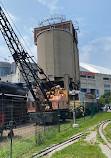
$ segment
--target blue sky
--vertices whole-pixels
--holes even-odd
[[[66,19],[68,20],[72,20],[72,22],[76,21],[77,19],[80,29],[80,33],[78,33],[79,43],[78,45],[79,49],[79,53],[80,61],[95,65],[102,66],[107,68],[111,68],[111,13],[111,0],[18,0],[1,0],[5,8],[13,20],[18,29],[29,46],[35,57],[38,55],[36,55],[37,49],[35,45],[34,47],[33,38],[33,34],[32,32],[33,28],[37,27],[38,25],[38,21],[45,17],[49,15],[56,14],[61,14],[66,15]],[[12,61],[10,54],[4,41],[1,34],[0,35],[0,56],[7,58],[11,61]],[[20,39],[22,38],[18,35]],[[3,60],[3,58],[0,59],[1,60]]]

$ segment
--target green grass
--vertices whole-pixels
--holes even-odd
[[[100,148],[97,144],[93,145],[90,144],[86,142],[81,139],[82,140],[80,140],[77,142],[69,146],[62,150],[56,152],[50,157],[53,158],[106,158],[106,156],[102,153]]]
[[[97,137],[98,143],[98,145],[100,141],[103,145],[106,145],[105,141],[103,140],[99,133],[97,133]]]
[[[13,147],[13,158],[20,157],[24,158],[28,158],[30,157],[35,153],[39,152],[47,147],[52,146],[50,145],[55,144],[61,142],[62,142],[72,136],[78,133],[83,132],[88,130],[88,128],[93,127],[91,126],[97,125],[104,120],[111,119],[111,114],[109,113],[98,113],[98,114],[94,116],[91,118],[90,116],[86,117],[84,122],[84,118],[77,119],[76,123],[80,124],[79,125],[79,128],[72,128],[72,126],[73,122],[67,122],[61,125],[61,132],[59,133],[57,133],[57,129],[49,130],[51,131],[46,132],[45,142],[43,144],[36,146],[35,143],[35,137],[31,137],[31,138],[24,140],[20,140],[16,142],[14,142]],[[8,158],[10,155],[10,147],[8,144],[6,147],[2,148],[0,148],[0,158]],[[67,128],[68,128],[68,130],[64,130]]]
[[[110,123],[105,127],[104,132],[105,130],[105,134],[109,141],[110,140],[111,142],[111,123]]]

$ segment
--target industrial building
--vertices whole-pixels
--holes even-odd
[[[82,92],[91,93],[97,96],[95,97],[98,98],[102,95],[107,92],[111,92],[111,70],[109,69],[104,68],[102,67],[89,64],[83,63],[80,62],[80,76],[81,90]]]
[[[80,62],[80,90],[83,92],[90,93],[94,94],[98,98],[106,92],[111,92],[111,70],[98,66],[93,65]],[[17,68],[16,67],[16,71],[15,75],[14,73],[7,76],[2,76],[1,79],[3,81],[8,81],[13,83],[17,83],[20,82],[24,83],[24,80],[20,73],[19,69]],[[13,64],[14,66],[14,63]]]
[[[8,74],[6,75],[1,76],[1,81],[8,82],[16,83],[21,82],[23,82],[24,81],[22,76],[21,75],[19,70],[15,63],[13,62],[14,63],[9,63],[10,67],[10,72],[6,73]]]
[[[83,92],[90,93],[94,94],[98,98],[106,92],[110,92],[111,90],[111,70],[106,69],[101,67],[89,64],[82,63],[81,62],[79,66],[79,57],[77,32],[73,25],[72,21],[63,21],[63,18],[60,22],[56,22],[50,23],[47,25],[43,25],[43,21],[41,26],[34,29],[34,44],[37,45],[37,54],[38,64],[44,71],[46,75],[52,82],[57,83],[57,85],[60,85],[66,89],[79,89]],[[15,63],[9,64],[11,63],[1,62],[0,65],[0,73],[1,79],[2,81],[6,81],[14,83],[25,82],[18,68]],[[43,76],[39,74],[41,76],[38,76],[44,80]],[[37,65],[33,65],[33,66],[35,70],[38,68],[34,67]],[[30,77],[30,82],[34,81]]]
[[[44,71],[51,81],[61,85],[63,87],[65,87],[65,89],[79,89],[80,87],[80,83],[79,64],[78,43],[77,33],[72,22],[73,21],[62,21],[58,23],[55,23],[39,27],[34,29],[34,42],[36,46],[37,44],[37,54],[38,64]],[[43,78],[41,75],[40,77],[43,79]]]
[[[0,62],[0,77],[3,76],[4,76],[8,75],[11,71],[11,64],[8,62]]]
[[[15,62],[11,63],[9,63],[11,68],[11,73],[9,73],[5,76],[3,76],[2,75],[1,80],[6,82],[9,81],[7,82],[17,83],[21,83],[19,82],[24,83],[25,83],[25,82],[22,75],[21,75],[20,71]],[[36,65],[32,63],[32,64],[36,71]],[[34,79],[30,78],[30,82],[34,81],[32,80]]]

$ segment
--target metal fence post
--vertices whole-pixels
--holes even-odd
[[[58,103],[58,132],[60,132],[60,112],[59,105],[59,101]]]
[[[92,103],[90,103],[91,109],[91,119],[92,117],[92,111],[93,111],[92,107]]]
[[[100,107],[99,109],[100,104],[98,102],[98,112],[100,112]]]
[[[2,118],[2,117],[4,113],[4,112],[3,106],[4,107],[3,103],[4,105],[3,100],[3,93],[2,96],[2,104],[1,115],[1,119],[3,122]],[[4,129],[3,125],[4,126],[2,121],[1,123],[1,138],[2,140],[3,131],[3,127]]]
[[[12,158],[12,154],[13,142],[12,138],[13,136],[13,101],[12,99],[11,110],[11,121],[9,122],[10,126],[10,133],[9,134],[11,142],[11,149],[10,154],[10,158]]]
[[[76,124],[76,114],[75,110],[76,112],[75,105],[75,95],[73,95],[74,101],[73,112],[73,116],[74,124]]]
[[[85,120],[85,101],[83,102],[84,108],[84,122]]]
[[[37,101],[35,101],[35,140],[37,146]]]
[[[44,125],[44,138],[45,136],[45,103],[43,103],[44,105],[44,110],[43,115],[44,113],[43,118],[43,119],[44,123],[43,121]]]

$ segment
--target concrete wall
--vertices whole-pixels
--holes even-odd
[[[77,53],[74,48],[73,43],[73,38],[71,33],[67,31],[58,29],[49,29],[51,30],[46,30],[40,33],[38,37],[37,38],[37,45],[38,63],[43,69],[46,74],[46,75],[50,77],[52,74],[52,77],[54,81],[54,77],[63,77],[66,75],[67,75],[71,78],[76,78],[75,74],[76,68],[75,64],[76,64],[75,60],[77,60],[77,57],[75,57],[75,53]],[[78,61],[77,62],[78,64]]]
[[[53,40],[53,35],[50,31],[46,31],[39,35],[38,40],[37,53],[38,51],[37,57],[38,61],[38,65],[40,65],[44,71],[46,75],[53,76],[54,78],[54,59],[53,46],[53,42],[52,38]]]
[[[83,77],[80,78],[81,84],[81,89],[85,89],[89,90],[88,89],[96,91],[95,92],[95,96],[98,89],[99,95],[99,97],[105,93],[105,90],[107,90],[111,92],[111,75],[96,73],[95,74],[94,78],[88,78],[86,75],[86,78],[81,78]],[[104,80],[104,78],[108,78],[110,80]],[[105,85],[109,85],[109,87],[105,87]]]

